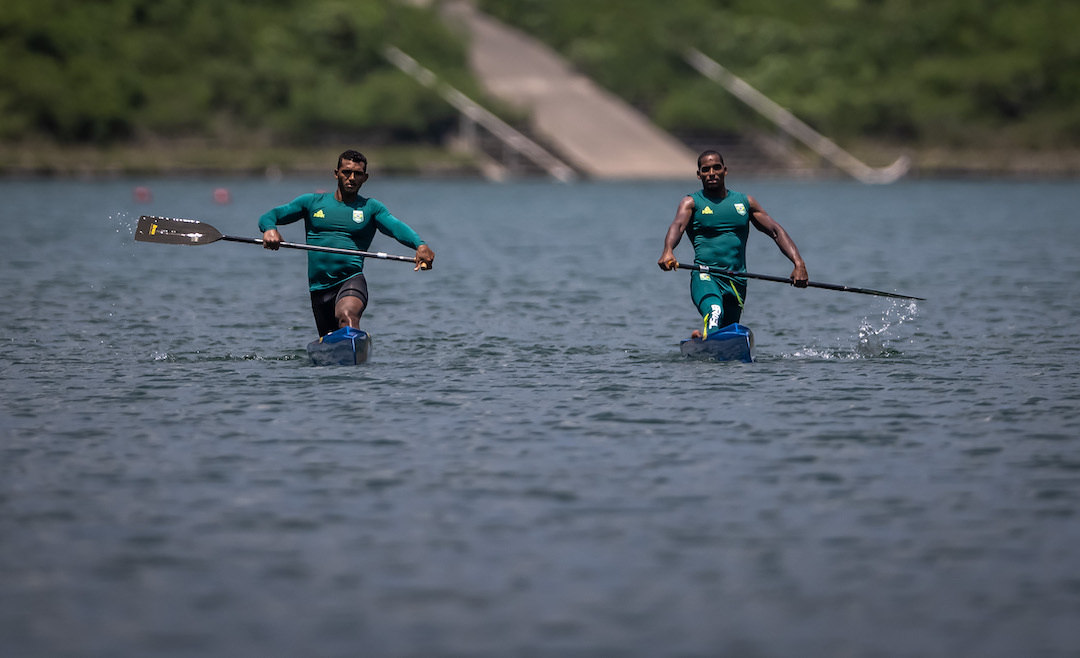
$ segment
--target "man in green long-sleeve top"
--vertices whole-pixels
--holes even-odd
[[[264,248],[276,250],[282,241],[278,226],[304,220],[307,244],[364,251],[368,250],[377,230],[416,250],[414,270],[430,270],[435,254],[412,228],[392,215],[380,201],[359,195],[360,186],[368,179],[366,156],[354,150],[346,150],[339,157],[334,174],[337,184],[336,192],[305,194],[284,205],[272,209],[261,216],[258,225],[263,234]],[[308,274],[312,308],[320,337],[345,326],[356,328],[368,302],[368,288],[363,272],[364,257],[360,256],[310,251],[308,255]]]
[[[745,251],[751,225],[773,239],[781,251],[794,265],[790,279],[795,287],[806,287],[808,278],[805,264],[794,242],[780,224],[767,213],[753,197],[726,188],[727,168],[720,153],[714,150],[706,150],[699,156],[697,176],[702,184],[702,190],[686,196],[680,202],[675,217],[665,236],[663,252],[657,262],[665,272],[679,268],[673,251],[684,233],[691,239],[695,252],[695,263],[736,272],[746,272]],[[706,338],[709,332],[740,320],[746,293],[746,277],[731,277],[694,271],[691,280],[691,297],[703,319],[703,328],[692,335]]]

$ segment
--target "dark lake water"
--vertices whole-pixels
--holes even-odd
[[[2,181],[3,258],[0,267],[0,656],[308,656],[1051,657],[1080,655],[1080,182],[911,181],[878,188],[843,182],[729,181],[731,188],[752,194],[794,236],[814,280],[926,296],[919,303],[751,281],[743,322],[756,331],[755,364],[684,361],[677,345],[697,324],[685,272],[663,273],[655,264],[677,203],[696,182],[641,184],[390,180],[375,177],[364,188],[422,234],[438,255],[431,273],[393,262],[368,262],[371,303],[363,325],[375,338],[371,361],[355,368],[310,366],[303,346],[315,336],[306,293],[305,254],[224,242],[196,247],[134,243],[131,233],[140,213],[203,219],[229,234],[255,237],[259,213],[332,180]],[[750,271],[787,276],[791,266],[764,234],[753,234],[748,255]],[[409,254],[381,235],[374,249]],[[148,185],[152,201],[135,202],[135,186]],[[215,188],[228,189],[231,204],[214,203]],[[300,226],[290,226],[284,239],[303,242]]]

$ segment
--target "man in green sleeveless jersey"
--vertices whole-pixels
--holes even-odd
[[[658,263],[662,270],[670,271],[679,267],[674,252],[684,233],[691,239],[695,252],[695,263],[737,272],[746,272],[745,253],[750,224],[772,238],[783,253],[795,265],[791,278],[795,287],[806,287],[808,279],[806,267],[795,244],[784,229],[750,196],[727,189],[725,181],[727,169],[720,152],[708,150],[699,155],[697,175],[702,184],[702,190],[684,197],[678,207],[675,218],[666,234],[663,251]],[[711,331],[739,321],[745,299],[746,277],[731,277],[694,271],[691,280],[691,297],[703,317],[704,326],[700,334],[703,339]]]
[[[414,230],[391,214],[380,201],[359,195],[360,186],[368,179],[366,156],[354,150],[346,150],[339,157],[334,174],[337,184],[336,192],[305,194],[284,205],[273,208],[260,217],[258,225],[263,234],[264,248],[278,250],[282,239],[277,226],[304,220],[307,244],[364,251],[368,250],[377,230],[416,250],[414,271],[431,269],[435,255]],[[308,277],[313,312],[320,337],[346,325],[355,329],[368,303],[368,290],[363,271],[364,257],[312,251],[308,253]]]

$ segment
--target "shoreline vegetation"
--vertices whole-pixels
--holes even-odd
[[[337,156],[346,148],[360,148],[371,161],[371,171],[377,175],[426,175],[434,177],[480,175],[480,166],[474,156],[458,150],[429,145],[383,145],[367,148],[352,142],[342,142],[343,146],[229,146],[182,140],[156,140],[147,144],[131,144],[100,147],[46,143],[11,145],[0,144],[0,178],[44,178],[60,176],[74,176],[91,178],[148,177],[223,175],[273,177],[330,174]]]
[[[464,135],[461,116],[436,90],[403,73],[386,56],[388,46],[401,49],[448,84],[513,123],[526,118],[487,96],[471,70],[465,38],[439,13],[439,3],[398,0],[282,0],[271,3],[127,0],[73,3],[62,12],[35,0],[7,0],[0,14],[0,109],[0,174],[1,178],[63,176],[324,175],[342,147],[358,148],[370,155],[376,175],[523,177],[521,162],[502,168],[492,161],[506,150]],[[573,69],[645,114],[661,128],[699,149],[714,146],[729,156],[734,174],[771,177],[844,178],[837,170],[804,152],[784,153],[785,162],[748,161],[759,149],[734,152],[731,148],[774,134],[775,127],[687,64],[685,48],[692,47],[716,60],[869,166],[884,167],[903,154],[912,161],[908,178],[963,177],[1080,178],[1080,45],[1071,28],[1080,20],[1080,5],[1042,0],[988,9],[976,0],[934,2],[837,0],[823,5],[772,0],[687,0],[677,4],[594,0],[474,0],[483,11],[536,37],[561,54]],[[463,143],[473,143],[481,152],[464,151]]]
[[[42,142],[19,144],[0,144],[0,179],[72,176],[87,178],[168,177],[223,175],[265,177],[304,176],[328,173],[342,147],[359,148],[371,159],[373,174],[434,178],[483,176],[481,157],[458,149],[427,144],[387,144],[366,148],[362,143],[342,142],[345,146],[235,146],[204,143],[200,140],[156,140],[152,143],[98,147]],[[925,148],[905,150],[913,162],[906,179],[997,177],[1063,179],[1080,178],[1080,149],[1018,151],[989,148]],[[748,176],[793,177],[817,179],[847,178],[823,162],[817,167],[794,174],[778,169],[744,170]],[[886,149],[868,144],[854,147],[853,152],[869,155],[872,160],[885,160]],[[737,172],[739,163],[731,162]]]

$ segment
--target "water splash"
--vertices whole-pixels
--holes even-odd
[[[119,236],[128,240],[133,240],[135,232],[136,226],[128,212],[122,211],[116,213],[110,214],[107,219],[114,228],[115,233]]]
[[[906,332],[904,325],[917,317],[918,309],[915,301],[893,300],[876,322],[864,317],[860,324],[855,351],[859,358],[887,357],[902,354],[895,346],[901,342],[910,342],[911,339],[905,336]]]
[[[840,349],[808,346],[796,350],[790,353],[784,354],[785,358],[801,359],[808,360],[854,360],[859,358],[863,358],[854,351],[849,349]]]
[[[873,319],[868,317],[861,318],[853,347],[850,342],[852,338],[836,338],[837,347],[806,346],[789,353],[784,354],[785,358],[832,360],[855,360],[873,358],[886,358],[899,356],[904,353],[898,346],[903,343],[911,343],[910,333],[915,329],[910,325],[919,313],[915,301],[897,300],[890,300],[888,307],[883,310],[880,318]]]

